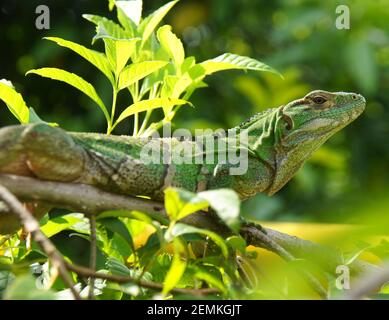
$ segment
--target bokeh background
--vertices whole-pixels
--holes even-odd
[[[243,213],[248,217],[271,221],[301,221],[359,223],[362,217],[386,217],[389,213],[389,7],[387,0],[366,1],[362,0],[341,1],[279,0],[275,1],[247,0],[181,0],[165,19],[183,40],[187,55],[194,55],[199,62],[227,52],[250,56],[269,64],[283,74],[284,80],[272,74],[261,73],[223,72],[207,79],[209,87],[196,92],[192,98],[195,108],[182,108],[175,119],[177,127],[198,128],[225,128],[233,126],[256,112],[285,103],[302,96],[312,89],[323,89],[331,91],[354,91],[364,95],[368,102],[366,112],[354,123],[335,136],[317,152],[288,185],[273,197],[259,195],[243,204]],[[42,78],[24,75],[29,69],[47,66],[62,68],[77,73],[94,84],[105,101],[109,101],[111,93],[108,83],[93,67],[70,51],[41,39],[45,36],[58,36],[91,47],[94,26],[82,18],[82,13],[91,13],[114,18],[114,13],[108,13],[106,0],[45,0],[51,11],[51,30],[39,30],[35,29],[35,8],[43,1],[0,0],[0,77],[11,80],[30,106],[45,120],[58,123],[67,130],[104,132],[105,120],[87,98],[69,86]],[[338,4],[348,4],[351,15],[351,29],[338,31],[335,26],[336,15],[335,10]],[[4,106],[0,103],[0,126],[17,123]],[[144,0],[144,12],[148,13],[168,1]],[[95,50],[102,50],[101,44],[96,43]],[[116,133],[126,133],[122,127]]]

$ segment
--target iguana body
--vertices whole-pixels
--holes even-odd
[[[358,117],[365,108],[365,99],[361,96],[353,93],[314,91],[303,98],[253,116],[236,128],[238,134],[243,131],[249,136],[245,147],[248,151],[248,168],[244,175],[229,175],[229,169],[234,165],[215,162],[207,164],[182,164],[144,163],[140,155],[142,150],[150,140],[146,138],[135,138],[124,136],[110,136],[92,133],[67,133],[60,129],[41,124],[5,127],[0,130],[0,173],[5,173],[36,177],[40,179],[67,182],[74,182],[92,185],[102,189],[121,194],[148,196],[152,199],[163,200],[163,190],[169,186],[181,187],[194,192],[208,189],[225,188],[234,189],[243,200],[260,192],[273,194],[289,181],[309,156],[331,136]],[[172,139],[157,139],[157,144],[171,143],[173,146],[184,147],[195,143],[190,141]]]

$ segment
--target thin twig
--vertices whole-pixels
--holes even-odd
[[[0,184],[0,198],[16,216],[17,215],[26,231],[30,233],[35,241],[37,242],[48,257],[54,266],[58,271],[63,281],[70,289],[75,299],[81,299],[79,293],[75,290],[73,282],[70,275],[67,270],[65,261],[54,245],[52,243],[41,231],[38,222],[33,216],[19,201],[13,194]]]
[[[356,281],[351,290],[344,295],[341,299],[352,300],[356,300],[361,299],[365,296],[375,291],[377,291],[384,285],[389,282],[389,262],[383,265],[381,269],[366,273],[360,279]]]
[[[90,228],[90,262],[89,266],[91,270],[95,271],[96,269],[96,260],[97,250],[96,237],[97,239],[96,230],[96,217],[95,215],[91,215],[89,216]],[[89,288],[88,299],[90,300],[94,299],[94,293],[95,279],[93,276],[89,278]]]
[[[97,272],[85,267],[67,263],[67,268],[82,277],[92,277],[101,279],[121,284],[126,283],[132,282],[141,287],[159,291],[163,289],[163,285],[155,282],[138,279],[134,277],[128,276],[122,276],[116,275],[104,274]],[[170,291],[173,293],[185,294],[198,296],[202,296],[206,295],[217,294],[221,292],[217,289],[212,288],[198,289],[174,288]]]

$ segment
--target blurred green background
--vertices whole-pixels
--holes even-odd
[[[273,74],[259,73],[225,72],[206,79],[210,87],[196,91],[192,99],[196,108],[182,108],[175,120],[176,127],[201,128],[225,128],[234,126],[249,116],[266,108],[277,106],[303,96],[312,89],[322,89],[332,91],[351,91],[363,94],[368,100],[366,112],[354,123],[336,135],[318,151],[289,184],[273,197],[259,195],[243,204],[243,211],[246,216],[263,220],[272,220],[358,223],[360,215],[386,216],[389,212],[389,9],[387,0],[324,1],[294,0],[263,1],[259,0],[181,0],[169,14],[166,20],[183,40],[187,55],[194,55],[199,62],[226,52],[250,56],[271,65],[284,75],[284,81]],[[58,36],[90,47],[95,27],[81,17],[82,13],[91,13],[114,18],[115,13],[108,13],[107,0],[50,0],[45,1],[51,12],[51,30],[39,30],[35,29],[35,9],[42,1],[2,0],[0,4],[0,78],[10,79],[28,102],[44,120],[58,123],[67,130],[104,132],[105,120],[88,99],[69,86],[42,78],[23,76],[28,69],[48,66],[61,68],[77,73],[95,85],[105,101],[110,101],[111,92],[107,80],[86,62],[70,51],[43,40],[43,36]],[[336,8],[341,3],[350,7],[351,27],[348,31],[335,28]],[[1,103],[0,126],[17,123]],[[144,0],[144,13],[148,13],[168,1]],[[103,50],[100,43],[96,43],[94,49]],[[128,133],[122,127],[116,133]]]

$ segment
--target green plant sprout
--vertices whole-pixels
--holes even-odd
[[[34,74],[64,82],[78,89],[94,101],[104,114],[107,125],[107,134],[111,134],[118,124],[128,118],[133,118],[133,136],[148,136],[160,128],[163,124],[171,122],[179,109],[184,105],[190,104],[189,99],[195,90],[206,86],[205,77],[216,72],[232,69],[278,72],[262,62],[251,58],[230,53],[225,53],[215,58],[198,63],[193,56],[185,57],[184,47],[181,41],[172,31],[171,26],[165,25],[158,27],[164,17],[179,0],[172,1],[167,3],[146,17],[142,19],[142,0],[124,1],[115,1],[109,0],[110,9],[116,8],[119,24],[104,17],[93,15],[83,15],[84,18],[96,25],[96,33],[93,38],[92,44],[99,39],[104,42],[105,49],[104,53],[93,50],[71,41],[55,37],[47,37],[46,39],[71,50],[84,58],[102,72],[108,79],[112,87],[112,103],[110,109],[103,101],[92,84],[76,74],[57,68],[43,68],[30,70],[26,74]],[[10,110],[21,123],[30,123],[30,112],[34,114],[33,121],[41,120],[27,107],[21,96],[5,83],[0,83],[0,99],[4,101]],[[123,90],[128,90],[131,100],[129,106],[122,111],[120,115],[116,116],[118,93]],[[157,122],[149,124],[152,112],[159,107],[163,110],[163,118]],[[140,118],[141,112],[145,114],[141,123]]]

